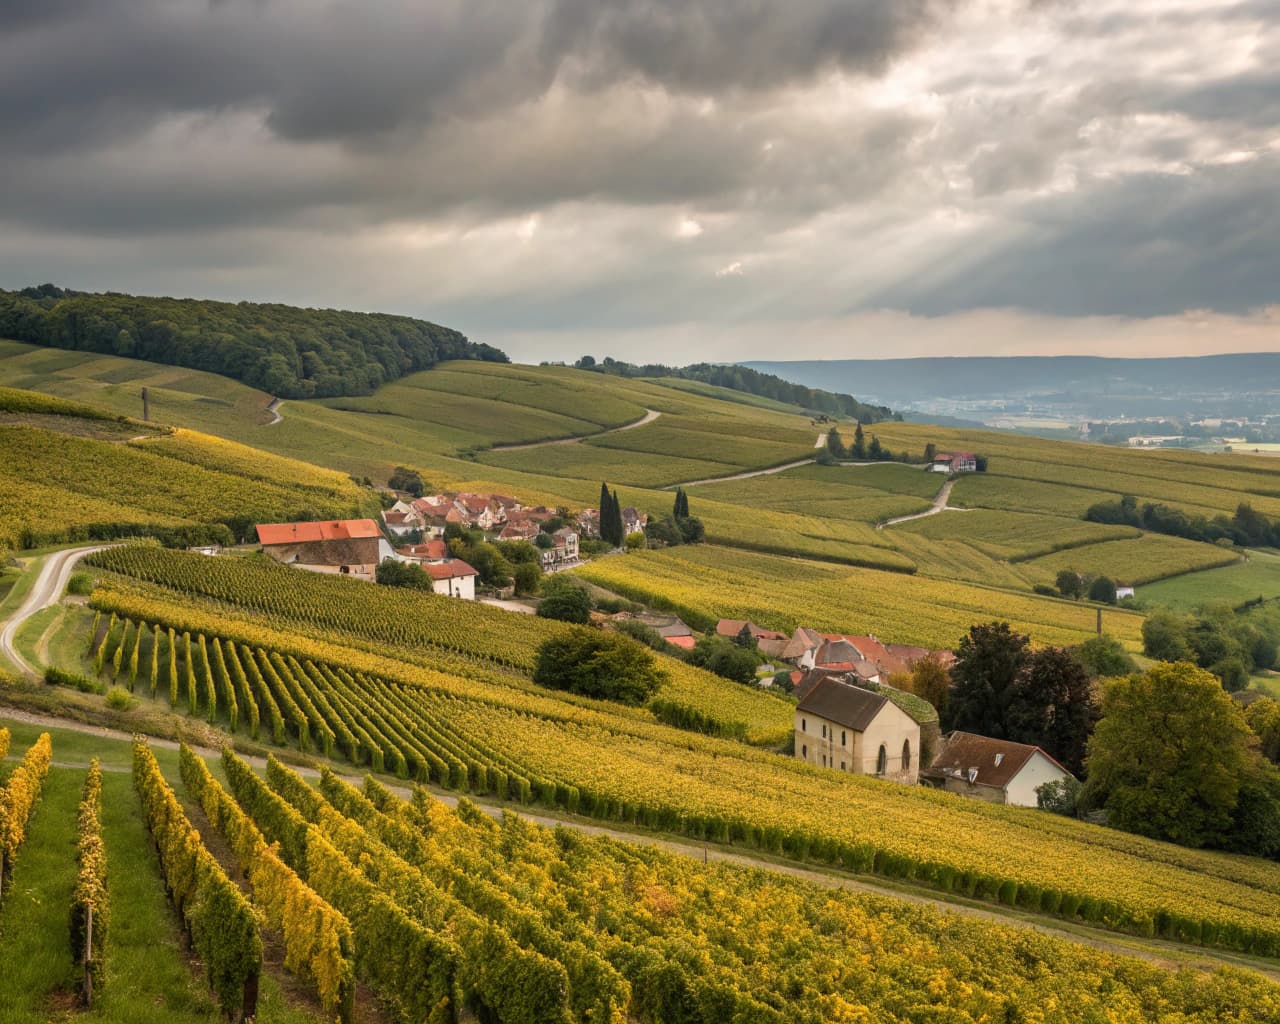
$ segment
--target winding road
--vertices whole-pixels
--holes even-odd
[[[279,410],[283,402],[282,398],[274,397],[269,404],[266,411],[271,414],[273,418],[267,425],[275,425],[279,423],[283,420],[283,416]]]
[[[592,434],[529,443],[496,445],[488,450],[493,452],[526,450],[543,447],[577,444],[590,439],[641,427],[653,422],[660,417],[661,412],[646,408],[644,417],[632,422]]]
[[[941,487],[930,509],[920,513],[893,518],[877,525],[878,529],[924,518],[936,515],[943,511],[949,510],[956,511],[967,511],[963,509],[948,509],[948,500],[955,482],[955,479],[948,479]]]
[[[22,671],[31,675],[38,675],[38,669],[28,663],[17,650],[14,641],[18,630],[23,623],[34,615],[58,601],[65,589],[76,563],[85,556],[112,546],[108,544],[69,549],[56,552],[49,556],[41,567],[37,579],[22,603],[0,628],[0,655],[6,657]]]

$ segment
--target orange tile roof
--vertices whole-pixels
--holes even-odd
[[[441,563],[427,563],[422,566],[423,570],[435,580],[439,580],[462,577],[477,576],[479,572],[463,560],[456,559]]]
[[[372,519],[354,520],[276,524],[262,524],[257,526],[257,533],[260,543],[265,546],[323,541],[376,538],[381,536],[381,529]]]
[[[668,636],[663,638],[669,643],[680,648],[691,650],[694,649],[696,642],[693,636],[688,635],[682,636]]]

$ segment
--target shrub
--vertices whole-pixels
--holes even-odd
[[[545,595],[539,603],[537,614],[542,617],[580,624],[589,622],[592,606],[591,597],[584,588],[563,577],[554,577],[543,584]]]
[[[136,704],[135,698],[123,686],[112,686],[105,697],[108,707],[120,712],[131,710]]]
[[[539,647],[533,678],[537,684],[586,696],[612,700],[631,705],[640,705],[656,692],[665,678],[650,652],[630,638],[611,633],[576,628],[565,635],[548,639]]]
[[[87,596],[91,594],[95,584],[94,578],[88,573],[79,572],[72,574],[68,582],[66,592],[71,595],[82,596]]]

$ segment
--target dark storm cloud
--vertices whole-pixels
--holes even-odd
[[[562,70],[581,88],[600,89],[635,77],[679,93],[765,88],[807,79],[831,68],[873,72],[921,37],[937,0],[793,0],[784,12],[764,0],[638,0],[613,4],[590,0],[451,0],[394,4],[271,2],[231,0],[213,4],[164,0],[59,0],[51,9],[23,2],[0,42],[0,127],[11,144],[81,146],[85,141],[134,132],[162,113],[260,107],[283,138],[359,140],[449,116],[478,117],[541,94]]]
[[[953,272],[925,273],[919,285],[891,288],[871,303],[937,315],[987,307],[1022,307],[1061,316],[1106,315],[1146,317],[1193,309],[1244,312],[1276,301],[1280,256],[1280,204],[1276,200],[1276,182],[1280,181],[1280,154],[1268,158],[1207,169],[1196,175],[1138,175],[1082,192],[1029,203],[1020,216],[1018,238],[979,259],[957,262]]]
[[[989,0],[478,0],[0,0],[0,286],[52,279],[83,287],[107,287],[399,309],[501,327],[804,319],[884,306],[937,315],[998,304],[1063,315],[1173,313],[1192,305],[1243,311],[1276,302],[1277,208],[1269,183],[1280,159],[1280,0]]]

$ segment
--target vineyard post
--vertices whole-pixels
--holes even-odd
[[[87,916],[84,958],[84,977],[83,1000],[85,1008],[90,1008],[92,1001],[93,938],[93,905],[91,901],[87,905]]]
[[[1096,627],[1096,633],[1100,636],[1102,633],[1102,610],[1100,606],[1097,610]]]

